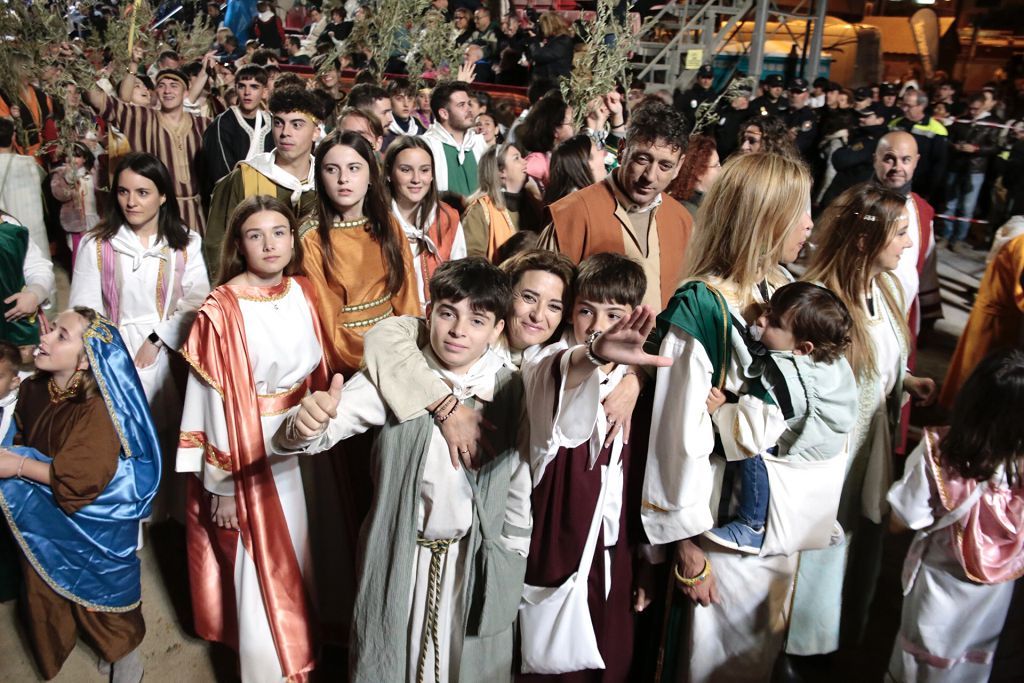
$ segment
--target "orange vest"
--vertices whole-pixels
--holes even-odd
[[[624,255],[623,226],[615,215],[616,201],[609,179],[572,193],[548,207],[558,242],[559,251],[577,263],[594,254],[608,252]],[[661,205],[656,208],[656,226],[660,247],[660,287],[663,307],[667,305],[679,284],[686,250],[693,228],[693,219],[687,210],[677,201],[663,192]]]

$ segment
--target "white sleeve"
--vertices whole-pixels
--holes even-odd
[[[184,342],[195,319],[198,309],[202,305],[210,291],[210,285],[201,248],[201,239],[197,233],[189,230],[189,242],[186,248],[186,262],[182,280],[182,293],[169,317],[156,325],[155,331],[162,341],[169,349],[178,350]]]
[[[673,358],[673,366],[657,370],[651,429],[643,491],[641,518],[648,538],[652,544],[670,543],[698,535],[714,526],[710,503],[713,488],[713,473],[709,458],[714,446],[714,432],[711,418],[706,409],[706,400],[712,386],[712,365],[702,345],[677,327],[672,326],[661,343],[660,355]]]
[[[227,430],[223,398],[215,388],[202,379],[194,369],[190,369],[183,408],[175,471],[196,473],[200,478],[205,490],[220,496],[235,496],[235,491],[232,461]]]
[[[80,245],[72,275],[70,291],[69,306],[84,306],[89,307],[104,315],[108,315],[103,304],[101,277],[97,255],[97,244],[95,238],[91,235],[84,237]]]
[[[39,306],[45,306],[49,302],[55,300],[55,279],[52,262],[35,243],[30,239],[27,246],[27,250],[23,266],[23,272],[25,283],[25,288],[35,294],[39,300]]]
[[[531,496],[533,487],[529,463],[525,457],[521,457],[511,479],[506,502],[506,508],[503,527],[501,535],[501,540],[506,547],[524,557],[528,555],[530,546],[532,527],[532,517]]]
[[[934,523],[933,509],[931,505],[932,489],[927,450],[926,435],[907,458],[903,477],[892,485],[887,495],[887,499],[893,510],[909,528],[916,530],[926,528]]]
[[[601,403],[600,394],[600,375],[595,371],[577,387],[566,390],[565,385],[571,355],[575,348],[560,342],[542,351],[542,355],[526,364],[522,372],[524,383],[530,435],[529,455],[534,483],[539,483],[548,464],[554,459],[561,448],[574,448],[589,440],[596,426]],[[559,364],[559,383],[555,382],[554,365]]]
[[[336,416],[330,420],[324,432],[310,440],[304,440],[295,433],[293,425],[300,406],[292,407],[276,433],[273,442],[277,453],[286,455],[303,453],[308,454],[320,453],[331,448],[340,441],[365,432],[372,428],[384,425],[387,418],[387,409],[382,396],[375,386],[369,380],[364,370],[360,371],[345,383]]]
[[[776,444],[788,426],[778,406],[768,404],[752,396],[742,395],[737,403],[727,403],[718,408],[712,418],[718,429],[727,461],[740,460],[762,454]]]
[[[464,231],[461,221],[457,224],[455,240],[454,239],[449,260],[457,260],[466,258],[468,253],[467,248]]]

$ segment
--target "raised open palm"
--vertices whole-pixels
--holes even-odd
[[[673,359],[649,354],[644,351],[644,345],[655,324],[655,315],[649,306],[641,305],[633,310],[629,315],[621,319],[611,326],[594,341],[592,347],[593,353],[603,359],[624,365],[666,367],[672,365]]]

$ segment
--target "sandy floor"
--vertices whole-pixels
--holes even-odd
[[[237,680],[233,654],[224,648],[210,645],[190,635],[191,619],[188,596],[183,529],[173,522],[151,528],[147,545],[140,553],[143,565],[143,605],[148,631],[143,647],[146,663],[146,682],[184,683]],[[890,538],[887,544],[883,572],[866,643],[857,651],[841,652],[837,657],[805,663],[807,681],[878,681],[882,678],[899,619],[899,573],[908,538]],[[940,381],[964,323],[984,265],[982,252],[962,257],[943,250],[940,259],[945,318],[924,341],[919,363],[919,371]],[[17,622],[14,602],[0,605],[0,682],[40,681]],[[1010,644],[1024,642],[1024,610],[1018,598],[1007,625],[993,680],[1016,681],[1024,680],[1024,654]],[[96,656],[81,642],[67,661],[56,681],[71,683],[99,683],[106,679],[96,671]],[[324,680],[342,680],[343,667],[330,655],[320,678]],[[914,414],[914,424],[935,424],[940,417],[923,411]]]

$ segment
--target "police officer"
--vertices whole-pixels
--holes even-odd
[[[751,94],[749,90],[744,88],[738,88],[728,103],[720,102],[719,109],[719,118],[715,133],[719,158],[723,160],[735,151],[738,146],[738,134],[740,126],[753,112],[751,104]]]
[[[873,101],[871,87],[858,87],[854,92],[854,107],[855,111],[860,112],[866,108],[875,104]]]
[[[870,180],[874,171],[873,158],[879,139],[889,131],[881,114],[881,105],[874,103],[857,110],[858,126],[852,130],[847,143],[832,154],[831,162],[835,172],[835,177],[820,201],[820,208],[824,209],[834,198],[853,185]]]
[[[713,89],[714,72],[710,65],[703,65],[698,69],[695,82],[691,88],[681,93],[677,90],[674,96],[674,105],[686,118],[691,125],[696,121],[698,109],[703,103],[714,99],[716,95]]]
[[[903,111],[897,103],[899,91],[897,84],[889,83],[883,83],[879,89],[881,105],[880,112],[884,118],[887,125],[895,119],[903,116]]]
[[[763,116],[775,115],[783,118],[788,105],[782,97],[784,81],[780,74],[770,74],[764,80],[764,94],[753,101],[750,105],[752,115]]]
[[[810,163],[816,146],[818,128],[818,120],[815,111],[808,106],[809,94],[807,81],[800,76],[791,80],[788,87],[789,95],[789,105],[788,110],[784,115],[784,121],[796,146],[802,157]]]

